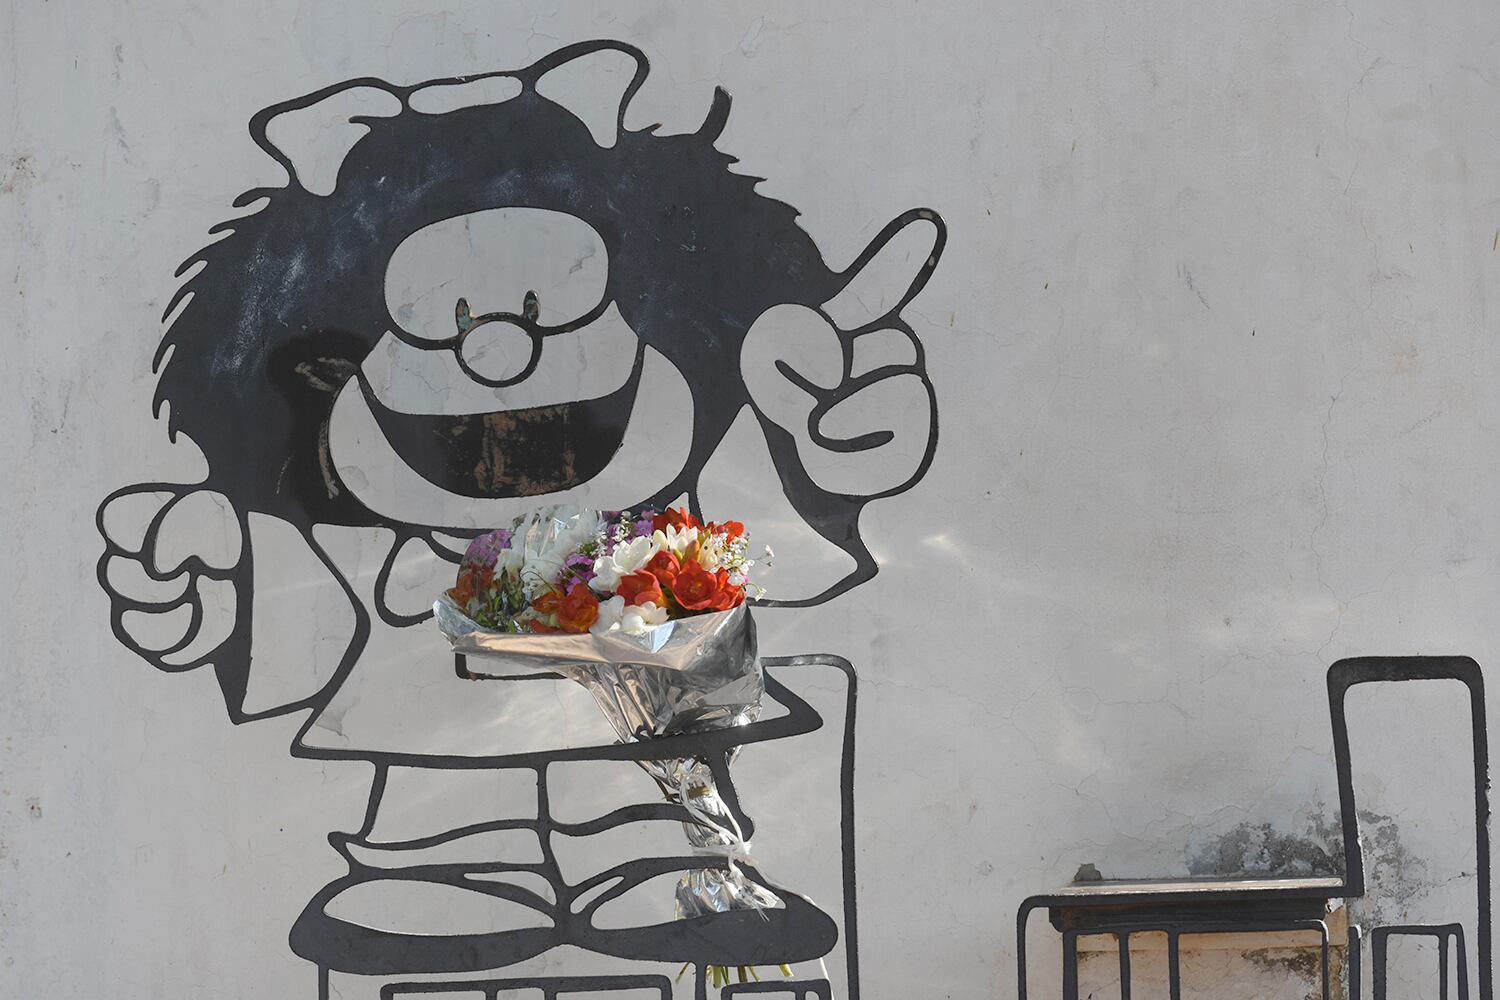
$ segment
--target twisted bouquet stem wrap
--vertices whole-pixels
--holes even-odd
[[[457,653],[503,661],[506,669],[522,675],[548,670],[587,687],[622,742],[639,742],[670,736],[723,730],[750,724],[759,718],[765,682],[758,656],[755,627],[747,606],[668,621],[633,634],[618,630],[600,633],[540,634],[489,631],[468,617],[447,594],[433,606],[437,623]],[[679,920],[738,910],[762,911],[786,906],[776,894],[747,876],[751,845],[717,785],[713,768],[700,759],[638,760],[668,798],[688,813],[683,829],[695,854],[721,860],[722,864],[684,872],[674,892]],[[715,966],[710,974],[728,983],[728,967]]]

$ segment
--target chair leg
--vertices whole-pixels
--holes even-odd
[[[1330,935],[1326,923],[1319,920],[1322,997],[1322,1000],[1331,1000],[1330,953]]]
[[[1438,935],[1439,990],[1439,1000],[1447,1000],[1449,987],[1449,940],[1447,935]]]
[[[1373,996],[1373,1000],[1387,1000],[1386,993],[1386,955],[1387,935],[1383,934],[1381,928],[1376,928],[1372,933]]]
[[[1067,930],[1063,932],[1062,985],[1063,1000],[1079,1000],[1077,938],[1077,931]]]
[[[1026,933],[1032,907],[1028,902],[1022,904],[1017,914],[1017,935],[1016,944],[1017,964],[1018,1000],[1027,1000],[1027,978]]]
[[[1459,1000],[1469,1000],[1469,986],[1467,961],[1465,943],[1462,926],[1456,926],[1454,932],[1454,938],[1456,945],[1458,985],[1458,992]]]
[[[1120,1000],[1131,1000],[1131,965],[1129,932],[1122,932],[1117,934],[1119,950],[1120,985]]]
[[[1170,929],[1167,933],[1168,940],[1167,954],[1169,981],[1169,994],[1170,1000],[1181,1000],[1180,963],[1180,944],[1178,932]]]
[[[1362,933],[1356,924],[1351,923],[1348,929],[1344,977],[1345,981],[1345,1000],[1362,1000],[1361,963]]]

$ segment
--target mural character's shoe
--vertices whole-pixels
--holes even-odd
[[[591,906],[582,913],[584,925],[576,928],[571,936],[574,942],[604,954],[635,959],[728,966],[774,966],[820,959],[834,949],[840,935],[835,921],[808,900],[780,887],[768,887],[782,905],[761,909],[739,909],[708,913],[634,927],[599,927],[600,919],[611,915],[605,905]],[[641,892],[658,892],[664,883],[653,880],[664,868],[654,861],[643,861],[614,871],[623,881],[599,899],[601,904],[619,903],[621,912],[631,912],[631,890],[650,882]],[[751,882],[766,887],[764,880],[751,868],[741,864],[740,869]],[[658,859],[681,869],[703,860]]]
[[[539,895],[507,878],[508,873],[453,866],[432,866],[395,872],[360,869],[327,885],[307,905],[290,932],[290,946],[296,954],[324,968],[361,975],[465,972],[501,968],[531,958],[560,943],[553,906]]]

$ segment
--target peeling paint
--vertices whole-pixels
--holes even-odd
[[[1317,877],[1342,875],[1344,869],[1342,835],[1338,821],[1330,816],[1320,815],[1308,821],[1302,834],[1278,831],[1269,823],[1241,823],[1197,851],[1189,847],[1188,871],[1195,876],[1248,876]]]
[[[1293,949],[1256,949],[1245,953],[1245,958],[1256,967],[1266,973],[1280,973],[1306,987],[1306,1000],[1320,1000],[1322,993],[1321,960],[1319,950],[1312,947]],[[1345,996],[1343,949],[1334,946],[1329,953],[1330,996],[1335,997]]]
[[[1240,823],[1201,847],[1188,846],[1188,869],[1193,876],[1342,877],[1345,873],[1341,826],[1334,815],[1321,811],[1308,821],[1300,832],[1281,831],[1269,823]],[[1359,814],[1367,896],[1347,901],[1353,921],[1364,926],[1401,922],[1410,903],[1428,891],[1428,865],[1407,847],[1394,817],[1362,809]]]
[[[1349,901],[1351,917],[1363,926],[1403,923],[1410,903],[1426,895],[1431,887],[1426,860],[1412,853],[1404,842],[1395,820],[1390,816],[1362,810],[1359,814],[1364,857],[1367,892],[1363,898]]]

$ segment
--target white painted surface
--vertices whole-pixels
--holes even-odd
[[[92,512],[108,490],[147,478],[192,481],[197,460],[150,419],[151,361],[174,270],[241,190],[282,179],[244,133],[255,110],[342,79],[373,74],[399,83],[523,65],[568,41],[613,36],[645,48],[654,68],[626,123],[693,131],[718,84],[736,97],[720,147],[792,205],[833,266],[842,267],[900,210],[929,204],[947,219],[951,240],[934,280],[906,313],[924,340],[941,410],[941,446],[925,483],[864,515],[882,575],[825,608],[762,616],[766,652],[838,651],[859,667],[860,949],[867,997],[1010,995],[1014,906],[1092,861],[1109,875],[1176,875],[1242,822],[1300,835],[1335,806],[1321,671],[1336,657],[1361,653],[1460,652],[1500,664],[1494,574],[1500,563],[1500,395],[1490,299],[1500,265],[1500,139],[1494,133],[1496,22],[1487,3],[1032,5],[621,5],[594,12],[464,3],[424,13],[405,5],[19,3],[0,14],[6,110],[0,112],[0,289],[13,350],[0,372],[7,571],[0,810],[0,994],[28,997],[315,996],[313,969],[287,949],[286,931],[312,891],[340,872],[325,833],[358,825],[370,767],[291,760],[297,717],[229,727],[210,674],[158,674],[114,643],[93,568],[100,548]],[[1381,873],[1396,894],[1375,912],[1446,920],[1466,914],[1464,788],[1434,780],[1433,759],[1453,753],[1456,702],[1423,696],[1384,711],[1363,759],[1380,765],[1363,798],[1423,864]],[[808,791],[767,780],[754,796],[769,818],[796,816]],[[1037,935],[1039,983],[1047,984],[1055,943]],[[1204,974],[1241,980],[1257,967],[1224,962]]]

